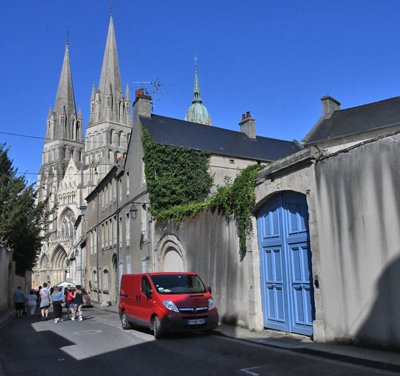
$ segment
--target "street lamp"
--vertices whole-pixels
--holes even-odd
[[[138,210],[136,206],[133,204],[130,209],[129,211],[130,213],[131,219],[134,220],[137,218],[137,214]]]

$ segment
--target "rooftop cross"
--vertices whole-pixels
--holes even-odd
[[[67,40],[67,44],[68,44],[69,32],[70,31],[67,31],[66,36]]]
[[[113,7],[114,7],[112,3],[111,2],[110,12],[111,10],[111,15],[113,15],[112,11]]]

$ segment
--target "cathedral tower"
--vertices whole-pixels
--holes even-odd
[[[184,120],[188,121],[207,125],[211,125],[211,117],[208,112],[206,108],[202,103],[201,95],[199,86],[198,82],[197,69],[197,57],[195,60],[195,82],[194,86],[192,103]]]
[[[47,124],[46,137],[42,157],[42,166],[39,173],[38,180],[38,187],[40,187],[39,200],[45,197],[50,193],[57,189],[57,184],[61,181],[65,174],[68,165],[71,157],[79,167],[82,161],[84,149],[83,122],[81,110],[77,115],[74,95],[69,56],[69,46],[67,41],[59,84],[54,109],[50,108],[47,119]]]
[[[90,107],[90,119],[86,129],[85,156],[85,164],[89,166],[91,171],[85,185],[92,186],[107,174],[113,164],[115,164],[115,160],[124,155],[127,149],[129,139],[132,129],[131,104],[128,83],[126,87],[125,98],[123,95],[114,29],[113,20],[113,16],[111,13],[109,28],[98,90],[93,83]]]

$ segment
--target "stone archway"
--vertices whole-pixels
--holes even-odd
[[[64,248],[60,245],[59,244],[53,252],[51,263],[52,275],[51,284],[54,285],[61,282],[65,280],[67,269],[67,253]]]
[[[177,237],[173,235],[165,235],[159,242],[156,248],[156,271],[173,272],[182,272],[186,271],[184,247]]]

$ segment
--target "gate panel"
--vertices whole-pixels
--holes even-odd
[[[257,221],[261,262],[261,276],[263,300],[264,322],[265,327],[308,335],[312,335],[312,322],[314,318],[314,309],[311,266],[311,254],[309,249],[308,218],[307,204],[304,196],[293,193],[289,193],[276,196],[260,210]]]

